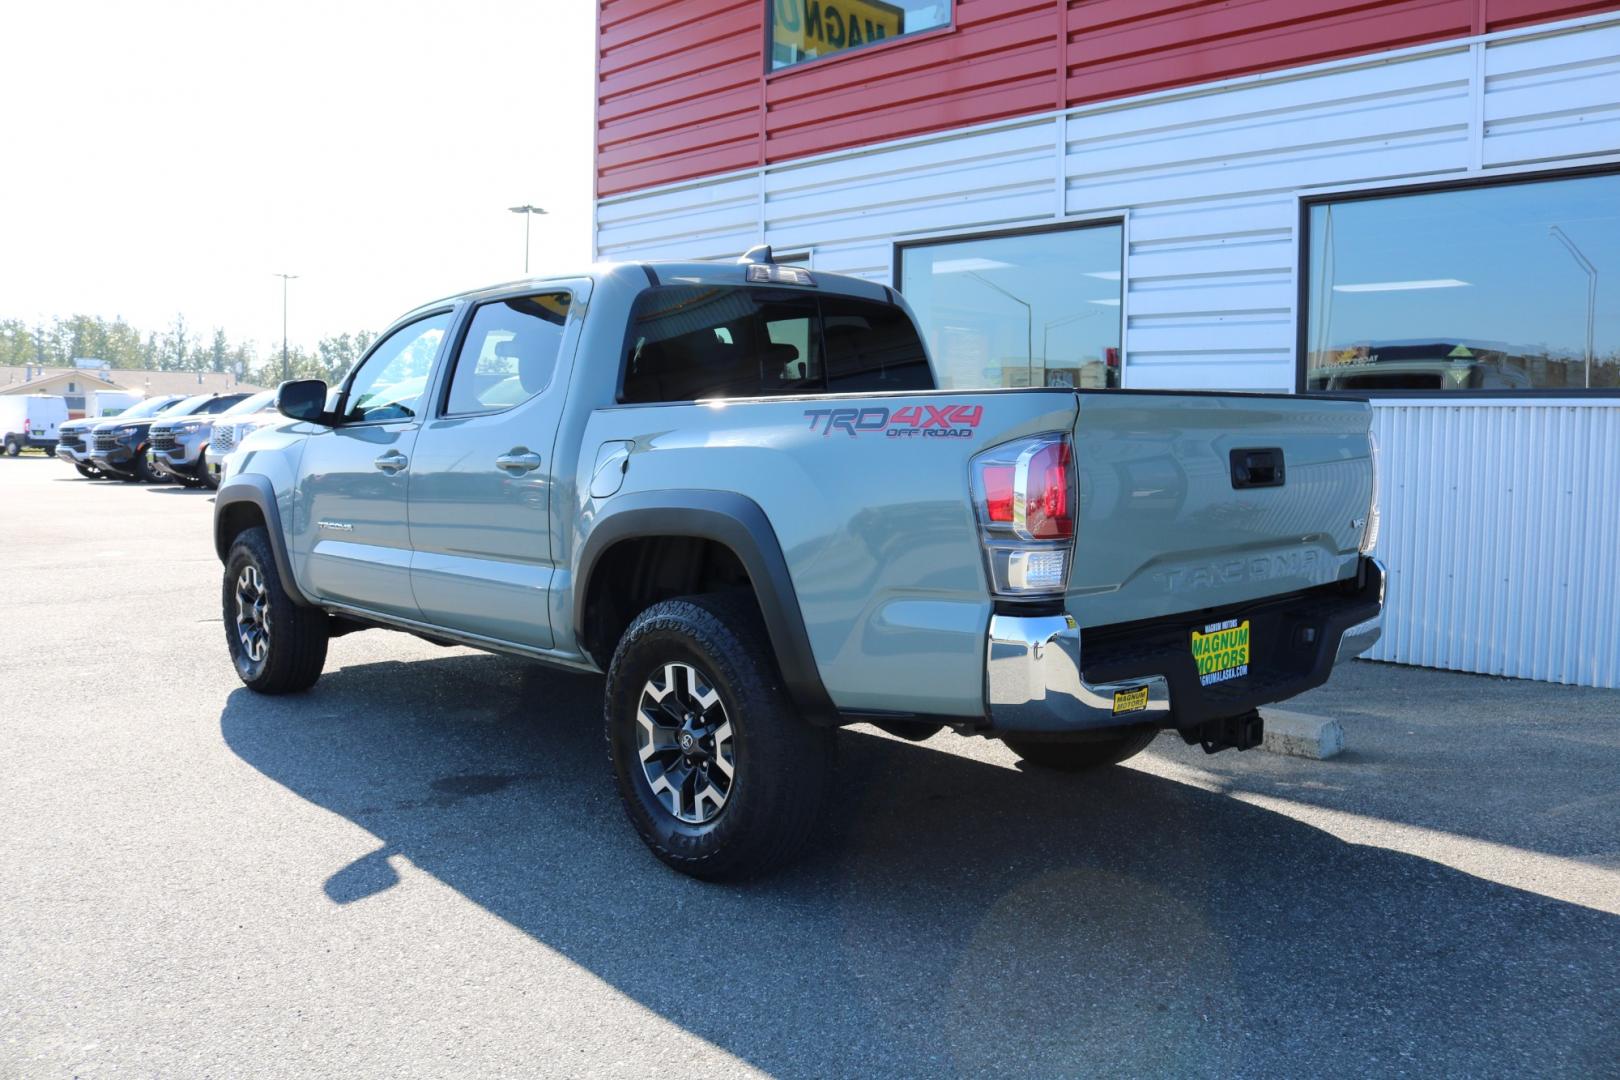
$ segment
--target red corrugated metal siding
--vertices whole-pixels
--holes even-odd
[[[760,0],[602,0],[599,9],[596,167],[599,193],[633,189],[689,177],[718,173],[760,163],[763,84],[763,6]]]
[[[599,12],[596,185],[604,195],[852,146],[1151,91],[1620,8],[1620,0],[957,0],[953,26],[768,75],[765,71],[765,0],[601,0]]]

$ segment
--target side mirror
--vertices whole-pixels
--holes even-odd
[[[329,414],[326,408],[327,386],[323,380],[308,379],[288,381],[279,385],[274,405],[282,415],[295,420],[322,423],[328,422]]]

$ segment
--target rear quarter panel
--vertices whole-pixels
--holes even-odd
[[[821,397],[602,408],[591,415],[583,441],[576,485],[580,536],[613,499],[590,499],[588,469],[601,443],[620,440],[634,444],[620,493],[696,487],[736,492],[751,498],[766,512],[783,551],[823,682],[836,705],[845,710],[884,710],[968,716],[982,715],[985,641],[990,609],[982,552],[969,496],[969,457],[995,443],[1030,433],[1069,430],[1075,417],[1072,391],[1037,391],[990,394],[935,393],[865,397]],[[981,406],[982,414],[965,436],[939,437],[890,434],[900,409]],[[863,409],[867,431],[828,426],[828,408]],[[885,410],[891,422],[879,428],[877,410]]]

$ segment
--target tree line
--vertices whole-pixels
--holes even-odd
[[[200,372],[239,372],[242,382],[273,387],[283,378],[280,348],[273,348],[262,360],[252,341],[232,342],[220,327],[209,334],[195,330],[179,315],[164,332],[137,330],[121,318],[109,320],[89,315],[75,315],[32,326],[20,319],[0,319],[0,366],[36,365],[54,368],[70,368],[78,357],[105,360],[113,369]],[[370,330],[323,337],[313,349],[288,345],[288,364],[291,378],[319,378],[334,384],[349,370],[375,338]]]

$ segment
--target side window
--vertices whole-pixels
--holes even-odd
[[[543,391],[552,379],[572,297],[568,292],[553,292],[483,304],[475,310],[453,370],[445,411],[448,416],[497,411],[519,404]]]
[[[911,392],[936,388],[918,332],[906,313],[897,307],[828,294],[821,302],[827,353],[827,392],[836,393]]]
[[[450,321],[450,312],[442,312],[401,327],[381,342],[356,371],[343,398],[343,421],[350,422],[408,419],[418,414],[432,365]]]
[[[788,290],[744,287],[681,285],[648,289],[638,299],[632,314],[622,400],[628,403],[691,401],[696,399],[771,396],[820,391],[823,381],[819,334],[815,333],[816,298]]]

